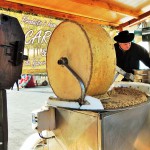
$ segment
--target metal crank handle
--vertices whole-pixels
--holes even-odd
[[[61,65],[65,66],[73,75],[74,77],[75,75],[75,77],[78,81],[80,85],[81,89],[81,99],[80,103],[81,105],[84,104],[85,92],[85,86],[82,80],[78,74],[68,65],[68,59],[65,57],[63,57],[58,60],[58,64]]]

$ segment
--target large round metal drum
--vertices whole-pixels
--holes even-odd
[[[8,89],[12,87],[15,82],[19,79],[22,71],[23,60],[24,46],[25,36],[23,31],[20,25],[18,20],[16,18],[12,17],[2,14],[0,14],[0,55],[0,89]]]
[[[78,100],[81,96],[81,88],[77,80],[67,68],[61,65],[58,65],[58,60],[63,57],[66,57],[68,60],[68,64],[80,77],[83,81],[86,88],[86,94],[91,95],[95,95],[102,94],[106,92],[110,86],[112,84],[115,72],[116,61],[115,52],[112,40],[108,34],[100,25],[92,24],[77,23],[68,21],[65,21],[58,25],[53,32],[50,39],[47,54],[47,71],[50,84],[54,92],[59,98],[67,100]]]

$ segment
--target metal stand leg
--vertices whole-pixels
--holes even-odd
[[[8,146],[8,128],[7,113],[7,103],[6,94],[6,90],[0,90],[0,150],[7,150]]]
[[[17,89],[19,92],[19,85],[18,80],[16,81]]]

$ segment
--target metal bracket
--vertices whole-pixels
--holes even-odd
[[[4,48],[5,54],[6,55],[10,56],[10,60],[7,61],[11,63],[14,65],[15,66],[21,65],[20,64],[24,61],[22,60],[27,60],[28,58],[28,56],[27,55],[23,55],[23,53],[20,49],[20,48],[22,44],[20,41],[16,41],[12,43],[11,43],[8,45],[0,45],[0,47]]]
[[[78,81],[80,85],[81,89],[81,95],[80,102],[79,100],[80,105],[84,104],[85,92],[86,90],[84,89],[86,89],[83,81],[80,77],[68,64],[68,59],[65,57],[63,57],[58,60],[58,64],[61,65],[65,66],[73,75]]]

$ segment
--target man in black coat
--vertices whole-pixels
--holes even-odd
[[[132,42],[133,38],[134,40],[134,35],[133,33],[129,33],[126,29],[125,31],[120,31],[118,35],[114,37],[114,39],[117,43],[114,44],[116,53],[117,65],[117,66],[121,68],[125,71],[129,73],[134,73],[134,69],[139,69],[139,61],[141,61],[147,66],[150,68],[150,59],[149,54],[146,49],[141,46],[137,44]]]

